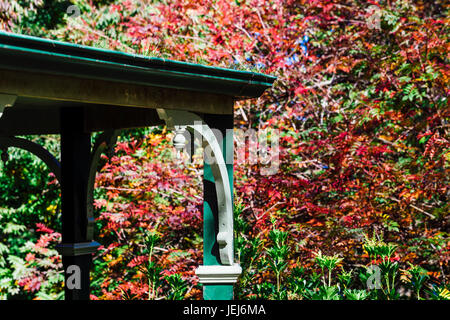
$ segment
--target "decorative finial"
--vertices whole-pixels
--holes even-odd
[[[187,140],[185,136],[184,135],[185,130],[186,132],[186,128],[183,126],[175,126],[175,135],[173,139],[173,144],[175,148],[177,151],[177,158],[179,158],[181,157],[181,153],[184,149],[186,146]]]

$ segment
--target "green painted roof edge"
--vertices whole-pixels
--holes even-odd
[[[59,74],[64,74],[86,78],[103,79],[113,81],[182,89],[231,95],[237,98],[250,98],[260,96],[266,89],[271,87],[276,78],[265,74],[196,64],[102,49],[24,35],[19,35],[0,31],[0,66],[8,69]]]

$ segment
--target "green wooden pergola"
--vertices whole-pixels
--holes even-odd
[[[45,162],[60,182],[62,207],[62,241],[57,248],[62,256],[65,276],[65,300],[88,300],[90,292],[89,270],[92,263],[92,255],[100,244],[94,240],[93,191],[95,178],[101,153],[114,145],[120,129],[152,126],[166,124],[177,132],[173,143],[180,151],[188,144],[189,132],[200,136],[204,147],[210,147],[211,159],[204,165],[204,236],[203,264],[195,270],[203,286],[203,299],[233,299],[233,285],[241,272],[240,266],[234,261],[233,238],[233,134],[233,110],[235,100],[258,97],[274,83],[275,77],[257,73],[219,68],[123,53],[26,36],[0,32],[0,149],[5,155],[9,147],[21,148],[33,153]],[[61,138],[61,161],[40,146],[18,135],[60,134]],[[95,143],[91,145],[92,132],[101,132]],[[79,276],[79,285],[69,286],[74,276]],[[220,130],[224,139],[219,137],[212,129]]]

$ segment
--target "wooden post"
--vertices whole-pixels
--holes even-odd
[[[87,240],[87,208],[86,203],[91,146],[90,133],[85,131],[85,116],[83,108],[68,108],[61,110],[61,178],[62,224],[62,242],[57,248],[62,256],[65,278],[65,300],[89,300],[90,294],[90,279],[89,272],[92,262],[92,253],[96,251],[98,243]]]
[[[204,218],[203,239],[204,252],[203,263],[204,266],[218,266],[222,265],[220,261],[219,248],[217,241],[218,228],[218,211],[216,190],[214,177],[210,165],[205,162],[204,167],[204,175],[203,179],[204,195],[203,218]],[[222,144],[222,151],[225,159],[229,158],[233,159],[233,136],[229,129],[227,136],[227,129],[233,128],[233,115],[206,115],[204,118],[205,123],[212,129],[217,129],[221,131],[223,137]],[[206,283],[203,286],[203,298],[206,300],[229,300],[233,299],[233,284],[225,283],[222,284]],[[233,162],[226,161],[226,165],[231,189],[231,194],[233,194]]]

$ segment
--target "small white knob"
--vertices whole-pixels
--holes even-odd
[[[173,144],[176,150],[178,151],[177,154],[183,151],[186,145],[187,141],[186,137],[184,136],[185,128],[183,127],[176,127],[175,135],[173,139]]]

